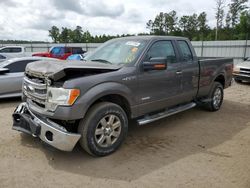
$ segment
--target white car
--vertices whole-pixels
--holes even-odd
[[[27,56],[25,49],[25,47],[19,46],[3,46],[5,47],[1,47],[0,50],[0,55],[6,56],[14,58],[15,57],[22,57]]]
[[[51,58],[37,57],[24,57],[20,58],[14,58],[0,63],[0,99],[2,98],[17,97],[21,96],[22,83],[25,69],[27,64],[37,61],[43,61],[50,60],[51,62]],[[55,61],[57,60],[52,59]]]

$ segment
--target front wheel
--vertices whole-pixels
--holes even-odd
[[[218,82],[214,82],[213,87],[212,85],[212,89],[210,93],[209,98],[210,99],[208,103],[206,104],[206,108],[210,111],[218,111],[220,108],[223,102],[224,94],[224,92],[222,84]]]
[[[124,140],[127,134],[128,128],[128,121],[127,116],[123,109],[119,106],[113,103],[107,102],[102,102],[93,106],[89,111],[84,119],[80,121],[78,131],[82,136],[79,141],[81,146],[90,154],[96,156],[105,156],[110,154],[117,150]]]

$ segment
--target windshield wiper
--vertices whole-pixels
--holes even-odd
[[[90,61],[95,61],[109,64],[113,64],[112,63],[104,59],[94,59]]]

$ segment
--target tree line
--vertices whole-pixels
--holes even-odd
[[[20,40],[0,40],[0,44],[4,45],[5,44],[34,44],[47,43],[44,41],[34,41]]]
[[[126,35],[118,35],[114,36],[108,35],[102,34],[104,35],[97,35],[93,36],[89,31],[83,31],[82,27],[80,26],[76,26],[76,28],[72,30],[72,29],[66,27],[62,27],[61,30],[57,27],[56,26],[52,26],[52,27],[49,31],[49,35],[53,41],[53,42],[58,43],[58,42],[61,43],[102,43],[113,38],[129,36],[133,36],[128,34]]]
[[[182,36],[187,37],[191,40],[244,40],[250,38],[250,10],[248,6],[247,7],[248,0],[231,0],[231,3],[227,5],[225,0],[215,0],[215,12],[216,26],[212,28],[208,24],[207,16],[206,12],[201,12],[200,14],[184,15],[178,18],[177,12],[173,10],[169,12],[159,12],[154,19],[150,20],[146,23],[146,28],[149,29],[149,33],[140,33],[136,35],[167,35]],[[65,27],[60,28],[53,26],[49,31],[49,35],[54,42],[67,43],[71,42],[74,43],[101,43],[113,38],[119,37],[130,36],[132,35],[117,35],[113,36],[109,35],[93,35],[88,31],[83,31],[82,27],[78,26],[73,30],[69,28]]]
[[[184,15],[179,18],[176,11],[173,11],[164,13],[162,12],[157,15],[153,20],[149,20],[146,25],[149,30],[150,30],[150,34],[159,35],[175,35],[187,37],[191,40],[243,40],[250,35],[250,10],[248,6],[247,7],[248,0],[231,0],[231,3],[227,5],[225,0],[215,0],[215,9],[216,27],[212,28],[208,25],[207,14],[203,12],[199,14]],[[228,12],[226,14],[226,8],[228,8]]]

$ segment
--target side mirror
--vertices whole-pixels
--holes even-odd
[[[248,57],[246,57],[242,60],[246,61],[250,58]]]
[[[9,69],[7,68],[0,68],[0,75],[2,75],[8,73],[9,73]]]
[[[155,58],[151,58],[149,61],[143,62],[143,67],[144,71],[157,70],[166,70],[167,68],[167,58],[163,57],[157,57]]]

